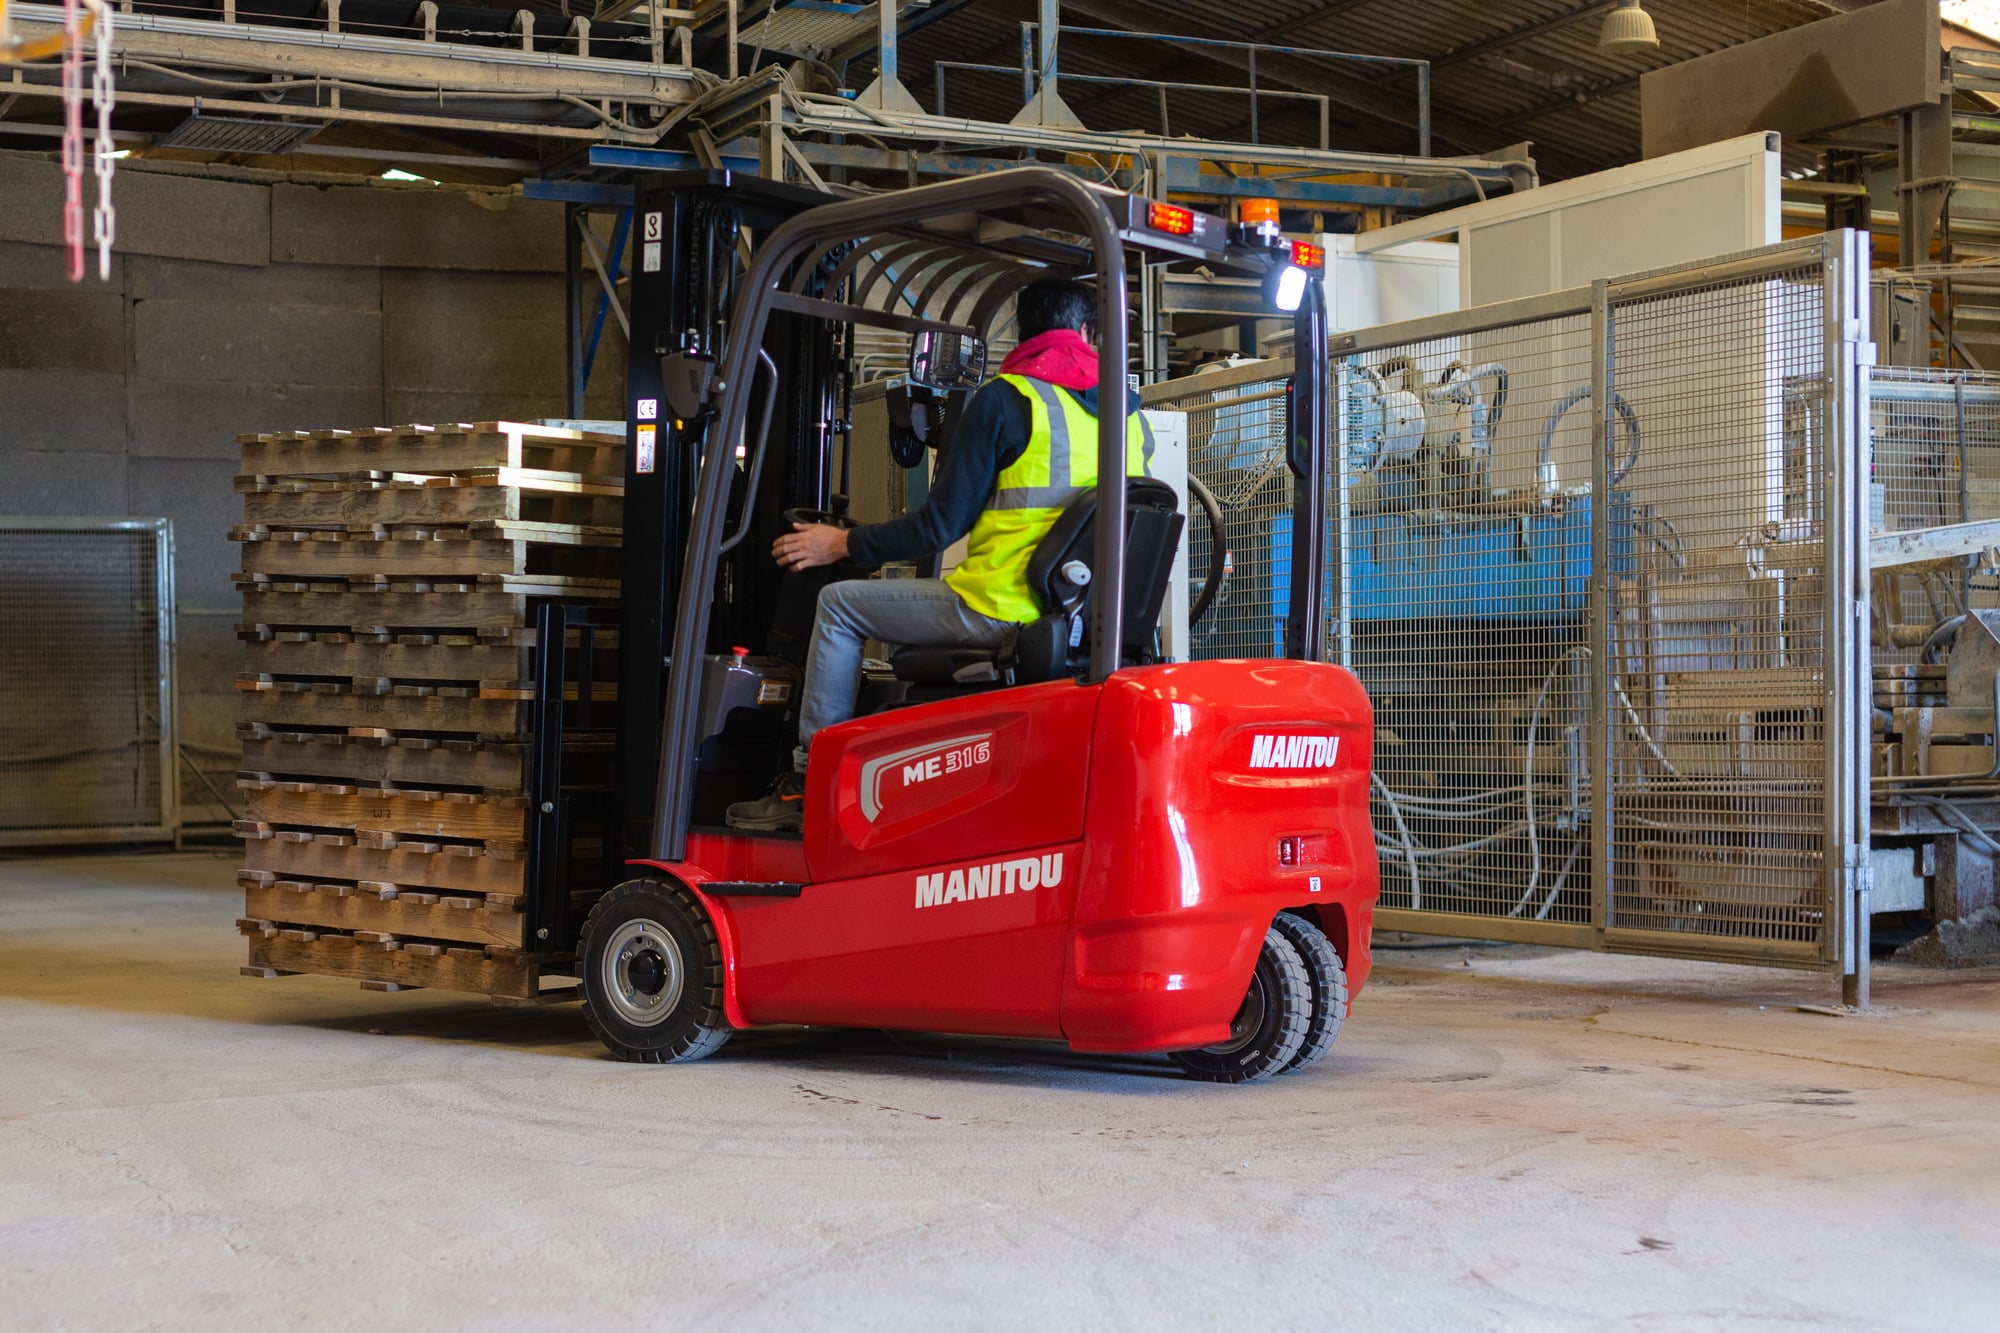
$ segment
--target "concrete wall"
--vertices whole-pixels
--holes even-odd
[[[222,180],[123,162],[114,187],[119,223],[111,280],[68,284],[61,247],[61,181],[52,160],[0,153],[0,514],[167,516],[175,521],[180,624],[181,741],[233,801],[237,595],[230,581],[238,551],[225,535],[241,514],[233,483],[240,432],[566,415],[561,208],[512,195],[383,183],[317,185],[249,171]],[[615,320],[609,322],[591,384],[587,415],[621,417],[625,347]],[[190,777],[182,785],[190,819],[226,816]]]

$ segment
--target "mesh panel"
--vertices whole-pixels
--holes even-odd
[[[1225,579],[1205,615],[1190,630],[1190,655],[1197,658],[1277,656],[1282,652],[1284,624],[1289,595],[1292,479],[1284,461],[1285,381],[1265,378],[1206,393],[1196,392],[1172,405],[1188,410],[1189,472],[1212,491],[1222,514],[1227,556]],[[1189,569],[1208,570],[1213,540],[1208,523],[1189,524]]]
[[[1456,338],[1407,344],[1349,359],[1340,369],[1348,512],[1344,543],[1331,550],[1339,610],[1326,656],[1347,661],[1368,688],[1377,716],[1374,810],[1385,906],[1562,921],[1588,920],[1587,628],[1591,517],[1589,318],[1574,314]]]
[[[1615,484],[1629,524],[1631,550],[1607,585],[1613,661],[1608,677],[1615,838],[1609,925],[1773,941],[1820,942],[1826,925],[1825,472],[1820,460],[1786,457],[1784,419],[1788,385],[1823,381],[1824,289],[1817,265],[1777,279],[1711,286],[1611,307],[1614,384],[1644,424],[1643,445]]]
[[[161,567],[168,541],[152,524],[95,527],[15,520],[0,523],[0,846],[87,841],[112,831],[135,838],[150,832],[171,837],[172,793],[162,793],[163,730],[171,734],[170,714],[163,729],[162,706],[170,646],[161,633]]]
[[[1871,371],[1871,459],[1869,528],[1874,531],[1913,531],[1962,522],[2000,518],[2000,375],[1969,371],[1882,367]],[[2000,587],[1991,575],[1973,575],[1961,561],[1936,568],[1900,567],[1877,576],[1873,597],[1877,628],[1875,661],[1879,666],[1916,664],[1926,628],[1968,609],[2000,609]],[[1819,401],[1818,385],[1802,386],[1799,397]]]

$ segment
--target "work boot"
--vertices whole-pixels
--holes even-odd
[[[778,778],[767,795],[754,801],[738,802],[727,808],[726,819],[728,826],[739,829],[774,832],[803,832],[805,782],[803,774],[789,770]]]

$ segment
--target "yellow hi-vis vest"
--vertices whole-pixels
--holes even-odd
[[[945,580],[971,608],[991,618],[1025,624],[1039,618],[1042,610],[1027,585],[1028,558],[1065,507],[1097,480],[1098,444],[1097,420],[1069,393],[1045,381],[1006,373],[997,378],[1015,388],[1030,403],[1031,436],[1020,457],[999,471],[992,494],[969,532],[967,555]],[[1137,409],[1128,413],[1127,475],[1147,476],[1155,447],[1152,432]]]

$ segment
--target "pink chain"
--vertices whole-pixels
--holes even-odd
[[[82,104],[83,86],[82,63],[82,10],[80,0],[65,0],[65,41],[62,58],[62,95],[65,116],[62,143],[62,163],[65,185],[64,232],[69,264],[69,279],[74,282],[83,280],[85,261],[84,251],[85,239],[83,196],[84,156]]]

